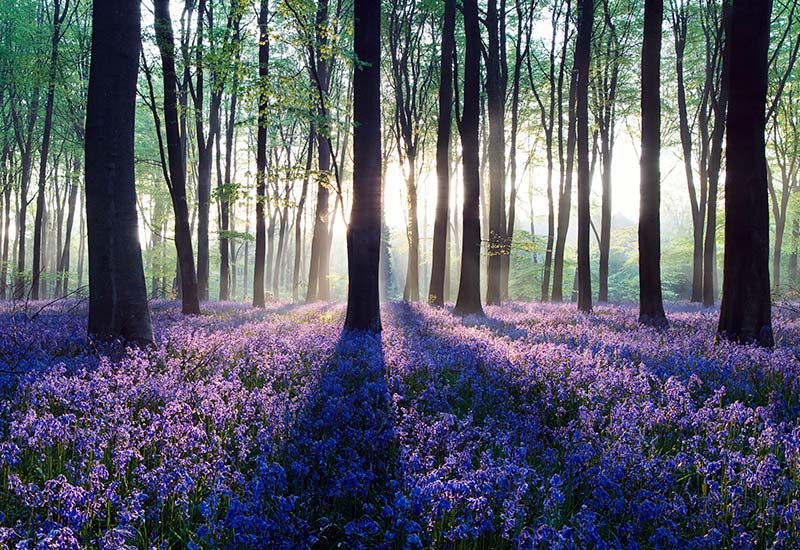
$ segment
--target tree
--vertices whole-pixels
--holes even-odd
[[[89,269],[90,287],[88,333],[102,339],[123,338],[128,341],[149,342],[153,340],[138,233],[134,163],[134,131],[137,77],[140,48],[140,0],[118,0],[114,2],[95,1],[93,11],[92,56],[88,93],[85,156],[87,226],[89,237]]]
[[[354,48],[357,61],[353,83],[354,128],[353,133],[353,203],[347,233],[348,265],[349,280],[348,301],[345,330],[381,331],[379,284],[379,269],[381,238],[381,199],[382,193],[381,174],[380,49],[380,3],[373,0],[354,0]]]
[[[405,163],[407,192],[408,224],[407,238],[409,249],[406,280],[403,296],[404,300],[419,301],[419,266],[420,246],[418,208],[418,158],[428,126],[426,118],[432,106],[430,90],[433,82],[434,70],[433,56],[427,56],[425,31],[429,25],[430,16],[417,0],[393,0],[389,18],[388,43],[391,57],[392,77],[395,98],[394,123],[397,147],[401,162]]]
[[[464,183],[462,247],[460,281],[455,310],[456,314],[473,314],[482,315],[480,283],[480,252],[481,244],[479,211],[480,189],[479,132],[480,104],[480,33],[477,0],[464,0],[463,6],[465,34],[465,49],[463,99],[463,108],[460,127],[463,155],[463,177]]]
[[[154,12],[156,41],[161,55],[164,93],[164,114],[167,142],[166,153],[161,149],[162,170],[170,192],[175,218],[175,244],[178,257],[178,271],[180,276],[182,307],[183,314],[200,314],[198,287],[191,238],[188,206],[186,196],[186,167],[183,157],[183,147],[179,121],[179,108],[175,62],[175,51],[173,31],[168,0],[154,0]],[[154,100],[151,105],[156,123],[159,142],[161,141],[160,121]],[[151,89],[152,98],[152,81],[148,79]],[[168,157],[168,170],[166,165]]]
[[[692,290],[691,297],[691,302],[702,302],[703,296],[703,236],[705,216],[707,203],[707,182],[705,178],[701,178],[701,186],[699,197],[695,183],[692,161],[692,131],[689,119],[685,79],[684,62],[690,18],[690,0],[681,1],[677,0],[670,0],[670,7],[671,25],[674,39],[677,97],[677,103],[679,118],[679,134],[682,148],[684,168],[690,200],[693,230]]]
[[[611,227],[612,197],[612,168],[618,115],[621,89],[625,83],[626,74],[624,52],[628,51],[635,11],[630,1],[625,0],[612,4],[610,0],[603,0],[603,24],[595,39],[597,52],[594,57],[595,66],[591,83],[593,100],[592,108],[599,138],[599,143],[601,182],[601,212],[599,242],[598,301],[607,303],[609,292],[608,288]]]
[[[662,300],[660,263],[661,259],[660,232],[660,168],[661,130],[660,83],[661,42],[663,13],[663,0],[647,0],[644,10],[644,33],[642,51],[642,71],[641,110],[642,132],[640,170],[639,258],[640,311],[638,320],[644,324],[661,327],[667,326]]]
[[[507,230],[506,223],[505,193],[506,173],[505,148],[505,99],[508,75],[506,46],[505,0],[501,1],[500,9],[498,9],[498,0],[489,0],[485,20],[488,36],[488,46],[486,50],[486,84],[487,110],[489,126],[488,150],[489,166],[489,234],[487,268],[487,290],[486,299],[488,304],[499,304],[501,300],[504,260],[509,253],[506,234]]]
[[[564,81],[565,71],[560,71],[558,80],[557,91],[559,171],[559,194],[555,246],[553,254],[553,285],[551,298],[553,302],[561,302],[563,298],[563,279],[565,250],[571,215],[572,202],[573,174],[576,140],[576,102],[577,64],[574,60],[571,69],[567,97],[567,110],[566,139],[564,135],[564,119],[563,115],[564,95]],[[561,59],[562,65],[566,63],[570,38],[571,2],[568,0],[565,20]],[[577,58],[579,50],[575,47],[574,58]]]
[[[432,305],[443,306],[445,299],[444,292],[447,257],[447,238],[449,218],[450,186],[450,174],[449,161],[452,121],[453,77],[453,58],[455,50],[455,19],[456,11],[455,0],[445,0],[441,50],[439,94],[439,110],[436,155],[437,187],[437,197],[432,256],[432,268],[428,302]]]
[[[592,307],[590,259],[589,249],[590,239],[590,185],[588,106],[589,70],[591,54],[591,36],[593,24],[593,0],[581,0],[579,6],[575,61],[577,78],[576,89],[577,148],[578,168],[578,310],[589,313]]]
[[[717,262],[716,257],[717,201],[728,99],[730,61],[728,36],[729,32],[731,0],[723,0],[719,9],[715,3],[709,3],[704,12],[706,18],[703,23],[707,54],[705,94],[709,107],[701,107],[700,121],[701,142],[706,149],[701,154],[708,190],[706,227],[703,256],[703,306],[710,306],[715,303]],[[709,131],[709,120],[713,120],[713,129]]]
[[[51,38],[51,46],[48,75],[44,125],[40,159],[37,198],[37,207],[34,226],[34,239],[31,290],[31,297],[35,300],[39,299],[42,252],[42,242],[43,220],[45,212],[45,186],[47,174],[47,165],[53,125],[53,116],[59,53],[59,47],[65,31],[74,12],[70,5],[70,0],[53,0],[52,11],[52,18],[53,28]]]
[[[546,302],[550,296],[550,279],[553,262],[553,250],[555,238],[555,213],[553,183],[554,161],[554,128],[556,120],[556,105],[558,104],[558,121],[559,135],[563,133],[563,121],[561,116],[564,75],[566,68],[567,44],[569,40],[569,23],[564,23],[564,34],[560,57],[558,53],[559,23],[563,17],[569,18],[570,0],[565,5],[557,1],[551,10],[551,31],[549,45],[546,51],[547,63],[543,64],[533,53],[526,56],[527,66],[530,85],[539,109],[541,126],[544,133],[547,168],[547,178],[548,228],[546,240],[541,292],[541,299]],[[534,76],[534,60],[544,79],[544,88],[548,94],[543,93]],[[530,42],[533,31],[533,21],[531,17],[526,29],[526,41]],[[563,163],[561,169],[562,176],[559,183],[559,199],[565,200],[563,188]],[[562,208],[567,205],[559,201],[559,223],[562,223]],[[533,238],[533,220],[531,220],[531,235]],[[560,257],[563,265],[563,243]],[[570,212],[566,211],[566,222]],[[558,147],[562,147],[561,138]]]
[[[256,155],[256,178],[257,180],[255,257],[254,264],[253,307],[265,307],[265,277],[266,231],[265,223],[267,164],[267,133],[268,115],[267,111],[269,95],[268,90],[270,43],[268,24],[269,20],[269,0],[261,0],[258,22],[259,26],[258,71],[258,121]]]
[[[727,124],[725,202],[725,249],[723,279],[723,292],[718,329],[720,335],[735,342],[746,343],[754,342],[766,347],[773,345],[769,275],[769,215],[765,142],[766,98],[768,83],[768,51],[770,31],[770,3],[759,0],[735,0],[731,9],[730,44],[730,91]]]

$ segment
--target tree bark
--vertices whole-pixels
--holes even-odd
[[[666,327],[667,323],[662,300],[660,261],[660,152],[661,148],[660,127],[661,110],[660,105],[660,73],[663,0],[650,0],[645,3],[641,74],[642,78],[641,105],[642,134],[640,167],[641,171],[640,188],[639,242],[639,269],[640,303],[639,322],[651,326]]]
[[[714,115],[714,127],[710,137],[711,143],[708,159],[708,195],[706,229],[704,244],[703,275],[703,304],[708,307],[714,305],[716,298],[716,275],[717,269],[716,246],[717,204],[719,181],[721,166],[723,141],[725,136],[726,116],[729,95],[730,49],[729,35],[731,0],[722,0],[722,6],[721,25],[717,32],[722,33],[720,39],[721,71],[719,79],[718,96],[712,103]]]
[[[430,305],[443,306],[445,301],[445,272],[447,265],[447,240],[449,217],[450,189],[450,148],[452,121],[453,81],[453,58],[455,51],[455,19],[456,11],[455,0],[445,0],[441,50],[439,99],[439,111],[436,155],[437,187],[437,198],[433,240],[431,280],[428,297]]]
[[[92,52],[87,105],[86,144],[86,203],[89,240],[90,289],[88,331],[91,336],[103,339],[122,339],[144,343],[153,340],[138,233],[134,163],[134,125],[140,46],[140,5],[138,0],[118,0],[114,2],[94,2],[92,17]]]
[[[169,170],[166,174],[175,216],[175,242],[178,259],[178,267],[180,274],[182,309],[183,314],[200,314],[199,297],[194,258],[192,247],[188,205],[186,195],[186,173],[182,150],[182,143],[179,126],[178,98],[177,94],[174,47],[174,40],[168,0],[154,0],[154,10],[156,37],[162,60],[164,87],[164,115],[166,130]]]
[[[353,202],[347,234],[349,287],[345,330],[381,331],[379,283],[379,273],[381,238],[381,201],[382,195],[381,174],[380,51],[380,3],[372,0],[355,0],[354,48],[356,57],[364,64],[355,69],[353,85],[354,132],[353,139]]]
[[[589,71],[591,52],[591,37],[593,22],[593,0],[581,0],[579,4],[578,29],[575,58],[577,79],[576,92],[576,100],[578,176],[578,310],[587,313],[592,311],[591,275],[590,268],[590,185],[588,106]]]
[[[267,87],[269,75],[270,42],[268,25],[269,19],[269,0],[261,0],[259,16],[259,71],[258,122],[256,156],[256,177],[257,183],[255,253],[254,265],[253,302],[254,307],[265,307],[265,271],[266,249],[266,232],[265,217],[267,182],[267,126],[268,122],[267,105],[269,98]]]
[[[481,303],[480,274],[480,256],[481,246],[480,223],[480,165],[479,153],[480,85],[480,52],[481,42],[477,0],[463,0],[465,35],[465,48],[463,110],[461,126],[461,135],[463,154],[463,171],[464,189],[463,212],[463,233],[460,280],[455,313],[464,315],[469,314],[484,315]]]
[[[504,70],[505,33],[501,31],[501,19],[505,19],[504,0],[499,14],[497,0],[489,0],[487,9],[486,24],[488,35],[488,46],[486,60],[486,88],[489,129],[488,149],[489,165],[489,234],[487,254],[487,304],[500,304],[504,259],[507,254],[505,191],[506,168],[505,161],[505,98],[507,77]]]
[[[767,59],[770,31],[770,3],[759,0],[736,0],[732,5],[729,41],[730,63],[730,101],[727,118],[725,209],[726,218],[723,293],[718,330],[720,335],[735,342],[748,343],[754,342],[770,348],[774,343],[771,322],[771,306],[769,276],[769,217],[767,187],[767,167],[765,151],[765,116],[768,81]]]

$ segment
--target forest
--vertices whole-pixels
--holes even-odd
[[[800,549],[800,66],[800,3],[796,0],[0,0],[0,549],[538,549]]]

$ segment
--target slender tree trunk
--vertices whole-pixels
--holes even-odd
[[[178,95],[177,96],[173,32],[168,0],[154,0],[154,12],[156,31],[156,37],[162,60],[164,85],[164,112],[167,140],[167,149],[169,166],[168,179],[175,217],[175,242],[178,259],[178,268],[180,273],[182,308],[184,314],[200,314],[199,297],[192,244],[188,205],[186,195],[186,174],[182,151],[182,144],[179,129]]]
[[[443,306],[446,299],[445,292],[445,271],[447,267],[447,259],[450,192],[450,182],[449,163],[452,120],[453,78],[453,58],[455,51],[455,0],[445,0],[440,65],[439,110],[436,157],[437,185],[437,200],[434,227],[431,280],[428,301],[432,305]]]
[[[652,0],[645,3],[644,24],[644,37],[642,49],[642,71],[641,113],[642,125],[639,236],[640,323],[666,328],[667,323],[662,300],[660,261],[660,152],[661,148],[660,127],[660,72],[663,11],[663,0]]]
[[[409,156],[408,161],[409,173],[407,177],[408,230],[407,235],[408,244],[409,248],[407,266],[406,279],[403,297],[404,301],[419,301],[419,231],[417,185],[416,178],[416,160],[414,156]]]
[[[588,103],[589,69],[591,53],[591,38],[593,18],[593,0],[581,0],[579,4],[578,27],[576,46],[576,71],[577,77],[576,98],[578,177],[578,310],[588,313],[592,310],[591,275],[590,268],[590,185]]]
[[[3,192],[5,206],[3,224],[2,263],[0,270],[0,298],[7,299],[8,264],[9,260],[9,246],[10,238],[9,238],[11,219],[11,187],[10,182],[6,182]]]
[[[148,342],[153,340],[138,233],[134,164],[134,125],[140,46],[140,6],[138,0],[118,0],[114,2],[95,2],[92,17],[92,52],[87,105],[86,146],[86,200],[90,261],[89,334],[102,339],[122,338],[129,341]]]
[[[357,58],[365,64],[355,70],[353,88],[354,95],[353,178],[353,204],[347,232],[349,288],[345,330],[362,330],[377,332],[381,331],[379,280],[381,236],[381,207],[382,195],[381,174],[380,50],[381,4],[372,0],[355,0],[354,50]]]
[[[300,274],[303,254],[302,253],[302,239],[303,217],[307,195],[310,173],[313,161],[313,150],[316,137],[314,125],[310,125],[307,149],[306,163],[300,198],[298,203],[295,227],[295,234],[292,294],[293,301],[298,301],[299,297]]]
[[[504,63],[501,46],[506,41],[505,33],[501,38],[500,20],[505,18],[504,10],[499,14],[497,0],[489,0],[487,9],[486,24],[488,32],[488,44],[486,76],[487,109],[489,125],[488,153],[489,159],[489,234],[487,268],[487,295],[486,300],[488,304],[499,304],[501,300],[503,276],[502,272],[507,254],[505,192],[506,174],[505,151],[505,106],[506,80],[502,67]]]
[[[456,314],[475,314],[482,315],[480,280],[480,259],[481,245],[479,204],[480,198],[479,134],[480,104],[480,35],[477,0],[464,0],[463,5],[465,33],[465,51],[463,105],[461,132],[463,155],[464,198],[463,205],[463,236],[460,283],[455,309]]]
[[[229,237],[231,229],[231,203],[235,196],[232,186],[232,169],[234,153],[235,127],[238,102],[238,73],[234,73],[226,130],[225,151],[225,166],[224,179],[218,193],[220,197],[220,224],[221,228],[219,245],[220,249],[220,276],[219,301],[226,301],[231,299],[231,281],[230,252],[234,242]],[[236,64],[238,65],[240,55],[238,47],[239,40],[239,22],[238,17],[234,23],[234,43],[237,47]],[[235,278],[235,266],[233,272]]]
[[[265,288],[266,232],[265,219],[267,175],[267,129],[268,119],[267,106],[269,98],[267,87],[269,75],[269,63],[270,49],[268,24],[269,20],[269,0],[261,0],[259,19],[259,80],[258,123],[256,155],[257,179],[256,224],[253,299],[253,307],[265,307]]]
[[[42,143],[40,154],[40,160],[37,197],[37,207],[34,225],[34,243],[31,288],[31,297],[34,301],[40,298],[40,276],[41,272],[43,219],[45,214],[45,187],[49,152],[53,122],[53,115],[60,40],[62,36],[62,28],[69,9],[69,0],[64,4],[59,0],[53,0],[52,10],[53,18],[53,31],[51,41],[51,53],[49,63],[49,73]]]
[[[789,260],[789,268],[788,273],[793,292],[797,290],[798,276],[798,244],[800,241],[800,219],[796,215],[792,221],[792,231],[791,252]],[[5,240],[4,242],[4,251],[5,249]]]
[[[708,307],[714,305],[716,298],[716,275],[717,268],[716,245],[717,204],[719,181],[721,166],[723,142],[725,136],[726,116],[729,95],[730,49],[729,31],[730,23],[731,0],[722,0],[722,22],[720,31],[723,35],[724,44],[721,49],[722,61],[722,66],[719,84],[719,96],[714,104],[714,128],[711,135],[711,146],[709,154],[708,173],[708,192],[707,215],[703,267],[704,272],[703,285],[703,304]]]
[[[612,198],[612,184],[611,180],[612,158],[612,147],[611,143],[612,137],[608,130],[600,131],[601,163],[601,184],[602,188],[600,233],[599,246],[599,288],[598,301],[604,303],[609,301],[609,290],[608,286],[609,270]]]
[[[58,266],[59,278],[61,295],[66,295],[69,291],[70,256],[71,238],[78,192],[78,186],[77,175],[81,169],[80,160],[75,160],[73,166],[73,172],[70,185],[68,204],[68,210],[65,235]]]
[[[677,99],[679,119],[679,132],[683,154],[684,168],[690,200],[693,230],[692,287],[690,302],[702,302],[702,297],[704,212],[700,211],[694,179],[694,171],[692,167],[692,143],[687,104],[684,70],[684,60],[688,26],[688,12],[685,5],[675,5],[672,11],[672,26],[675,46],[677,89]]]
[[[730,102],[727,119],[725,210],[726,217],[723,292],[718,331],[722,336],[736,342],[747,343],[754,342],[770,348],[774,344],[771,323],[771,305],[769,275],[769,217],[767,187],[767,167],[765,151],[765,110],[768,81],[768,52],[770,32],[770,3],[759,0],[735,0],[732,7],[729,39],[730,71]]]
[[[329,300],[328,262],[327,251],[330,237],[328,233],[329,203],[329,185],[331,165],[330,135],[331,129],[328,113],[327,104],[330,85],[330,68],[328,62],[324,57],[323,50],[328,46],[328,38],[325,31],[329,15],[329,0],[318,0],[316,18],[316,45],[311,63],[315,65],[315,84],[318,95],[318,113],[321,123],[317,130],[318,144],[318,168],[320,175],[318,180],[317,199],[311,249],[308,284],[306,298],[307,302]]]
[[[561,172],[560,177],[562,190],[559,195],[557,233],[553,261],[553,278],[552,301],[557,303],[563,301],[564,256],[571,215],[572,197],[572,185],[574,161],[576,146],[576,102],[577,76],[575,68],[573,68],[569,90],[568,101],[568,118],[566,148],[566,163],[561,163]],[[563,147],[563,140],[560,134],[559,139],[559,148]]]

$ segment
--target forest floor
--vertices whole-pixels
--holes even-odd
[[[6,305],[0,325],[0,548],[510,548],[798,548],[800,527],[800,313],[776,311],[774,351],[714,342],[716,312],[683,305],[669,308],[670,330],[658,331],[638,326],[634,306],[600,306],[591,317],[577,314],[573,305],[512,304],[487,310],[486,319],[462,318],[422,305],[385,305],[383,336],[342,336],[343,305],[274,305],[259,311],[231,304],[206,305],[207,315],[184,319],[174,304],[154,303],[155,346],[128,350],[86,342],[84,305],[70,304],[20,311]]]

